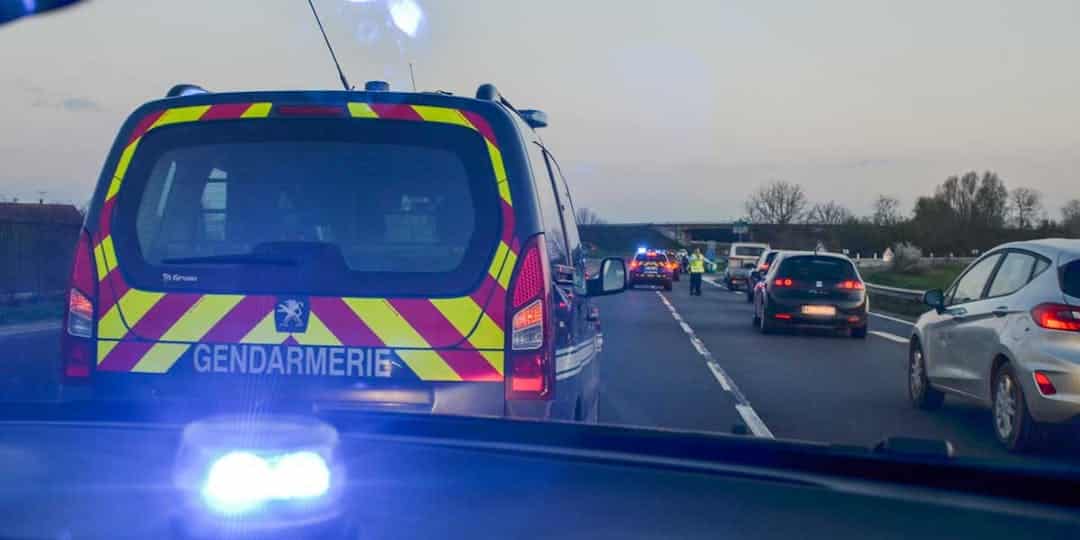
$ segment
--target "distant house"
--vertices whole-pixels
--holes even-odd
[[[83,221],[83,217],[75,206],[70,204],[48,204],[0,202],[0,223],[41,224],[80,225]]]

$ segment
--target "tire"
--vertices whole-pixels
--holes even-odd
[[[868,331],[868,326],[863,326],[861,327],[854,327],[850,329],[850,336],[855,339],[866,339]]]
[[[992,423],[995,434],[1000,442],[1011,452],[1021,452],[1037,449],[1042,441],[1040,426],[1032,419],[1028,410],[1023,390],[1011,365],[1005,362],[995,371],[992,383]]]
[[[935,410],[941,408],[945,397],[944,393],[932,387],[927,376],[925,364],[925,356],[920,344],[916,341],[912,341],[909,350],[908,375],[908,388],[909,398],[914,407],[924,410]]]
[[[666,291],[671,291],[673,287],[672,283],[673,282],[669,281],[664,283],[663,288]]]

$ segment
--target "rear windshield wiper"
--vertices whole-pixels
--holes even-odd
[[[161,261],[164,264],[186,265],[187,264],[227,264],[250,265],[283,266],[293,266],[297,265],[297,261],[291,258],[271,255],[247,254],[227,254],[225,255],[199,256],[195,257],[168,258]]]

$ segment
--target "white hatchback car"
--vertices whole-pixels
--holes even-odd
[[[994,430],[999,440],[1010,450],[1026,450],[1044,439],[1049,424],[1067,424],[1074,431],[1080,423],[1080,240],[1048,239],[999,245],[970,265],[947,291],[927,291],[923,300],[934,309],[919,317],[910,342],[908,388],[913,405],[925,409],[940,408],[946,393],[974,399],[992,409]]]

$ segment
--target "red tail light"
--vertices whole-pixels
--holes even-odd
[[[778,287],[792,287],[794,283],[791,278],[776,278],[774,281],[774,285]]]
[[[838,283],[837,288],[841,289],[850,290],[863,290],[864,286],[863,282],[856,280],[846,280]]]
[[[1032,309],[1031,314],[1034,321],[1040,326],[1047,329],[1080,332],[1080,307],[1069,306],[1071,305],[1046,303],[1047,304],[1041,304]]]
[[[636,260],[630,262],[630,270],[634,270],[638,268],[640,266],[640,262]]]
[[[1044,373],[1036,370],[1033,374],[1035,382],[1041,394],[1048,396],[1056,394],[1056,389],[1048,376]]]
[[[543,248],[543,235],[536,235],[526,243],[510,286],[510,305],[508,311],[510,325],[508,353],[506,397],[512,399],[548,400],[553,398],[554,378],[553,316],[550,304],[551,282],[546,252]]]
[[[792,317],[793,318],[791,314],[783,313],[779,313],[774,315],[774,318],[781,320],[792,320]]]
[[[97,281],[90,237],[86,230],[80,233],[74,252],[67,306],[65,313],[65,331],[62,335],[61,351],[63,375],[65,379],[84,379],[89,377],[92,364],[95,304],[97,296]]]

